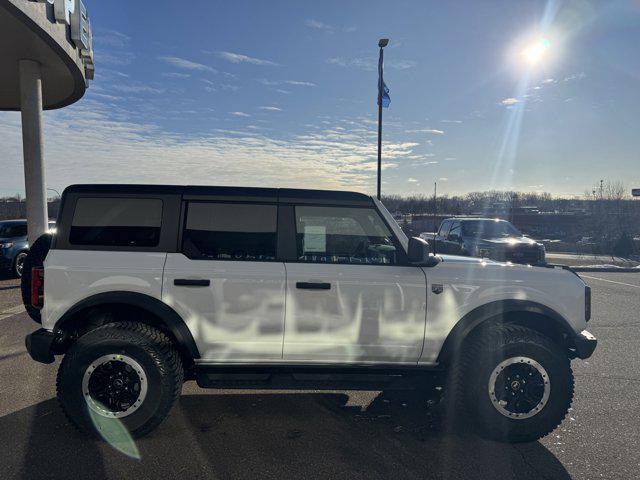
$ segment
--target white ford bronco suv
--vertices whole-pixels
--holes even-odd
[[[360,193],[289,189],[134,185],[74,185],[63,193],[56,235],[38,238],[26,260],[22,294],[29,314],[43,327],[25,338],[32,359],[51,364],[57,355],[64,355],[58,371],[57,394],[64,412],[77,427],[94,433],[110,422],[119,422],[135,437],[149,433],[164,420],[180,393],[183,380],[196,380],[201,388],[370,390],[374,391],[421,390],[442,384],[447,410],[468,429],[501,441],[531,441],[552,432],[562,421],[572,401],[574,385],[570,359],[590,357],[597,342],[585,329],[590,316],[590,290],[575,273],[562,268],[515,265],[465,257],[431,255],[424,239],[406,237],[380,201]]]

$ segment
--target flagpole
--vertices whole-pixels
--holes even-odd
[[[378,97],[378,143],[377,162],[378,160],[377,169],[377,199],[381,200],[381,180],[382,170],[381,166],[382,132],[382,107],[383,85],[383,49],[388,43],[388,39],[380,39],[378,44],[379,48],[379,74]]]
[[[382,100],[380,90],[378,93],[378,133],[377,168],[377,197],[379,201],[381,198],[381,176],[382,172],[381,165],[381,158],[382,136]],[[380,48],[380,62],[383,58],[383,50],[384,49]]]

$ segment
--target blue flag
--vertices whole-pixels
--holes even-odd
[[[378,86],[378,105],[382,105],[383,108],[388,108],[390,104],[389,88],[386,85],[383,79],[383,56],[381,51],[379,59],[378,71],[379,75]]]

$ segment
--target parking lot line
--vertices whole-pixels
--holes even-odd
[[[640,286],[639,285],[635,285],[622,282],[614,281],[597,277],[590,276],[586,275],[581,275],[581,277],[586,278],[593,279],[605,282],[621,285],[627,286],[635,288],[640,288]]]
[[[10,308],[1,312],[0,313],[0,320],[19,314],[25,311],[24,306],[21,304]]]

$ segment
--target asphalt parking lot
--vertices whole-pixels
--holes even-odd
[[[149,478],[314,478],[527,479],[631,479],[639,477],[640,457],[640,273],[586,273],[582,275],[593,288],[593,319],[589,328],[598,337],[599,346],[591,360],[573,362],[576,378],[576,393],[573,408],[559,430],[539,442],[507,446],[470,436],[445,435],[439,425],[437,409],[428,409],[418,401],[387,401],[374,393],[263,393],[201,390],[192,383],[185,385],[182,397],[168,420],[152,435],[122,448],[139,455],[140,460],[129,458],[104,442],[97,442],[76,432],[67,422],[55,402],[55,365],[42,365],[31,361],[24,348],[24,336],[37,327],[20,308],[20,296],[16,280],[0,279],[0,475],[3,479],[18,478]]]

